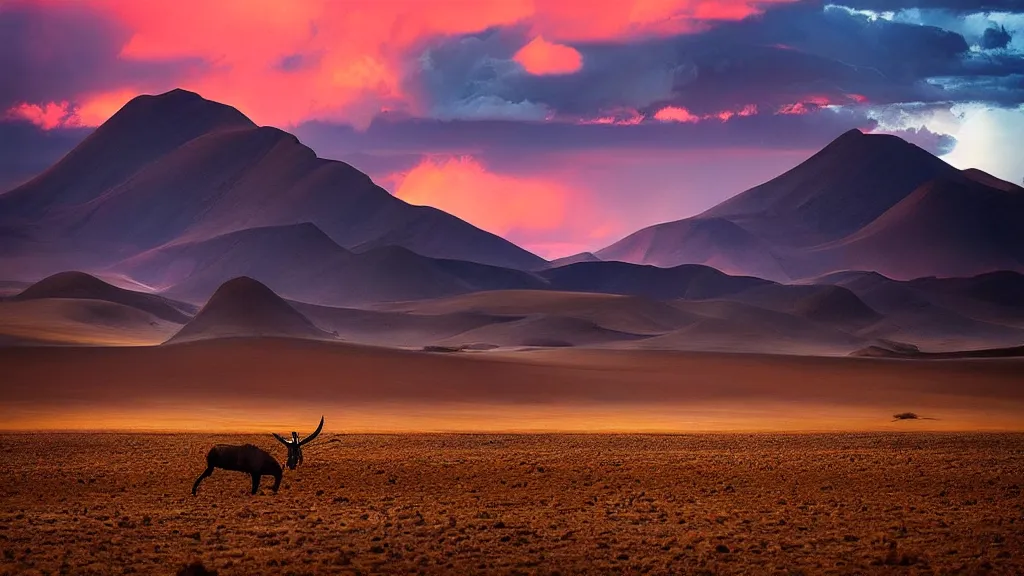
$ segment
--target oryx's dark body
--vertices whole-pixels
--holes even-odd
[[[262,476],[273,476],[275,480],[272,490],[276,494],[282,479],[283,471],[280,465],[271,454],[251,444],[239,445],[231,445],[219,444],[211,448],[207,455],[207,469],[196,479],[191,492],[195,495],[201,481],[210,476],[216,468],[247,473],[252,477],[252,495],[257,493]]]
[[[288,468],[294,470],[298,464],[303,462],[302,446],[310,442],[318,436],[322,429],[324,424],[324,417],[322,416],[321,420],[316,430],[306,438],[299,440],[297,432],[293,431],[291,439],[286,439],[273,432],[274,437],[280,442],[285,445],[288,450],[288,455],[286,464]]]

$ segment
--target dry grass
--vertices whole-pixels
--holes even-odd
[[[440,574],[714,573],[727,574],[1024,573],[1024,457],[1021,434],[898,434],[617,436],[461,435],[324,436],[308,448],[304,467],[287,472],[279,495],[249,496],[246,476],[218,470],[193,498],[188,492],[211,443],[253,441],[283,456],[271,438],[194,435],[35,434],[4,436],[5,457],[0,463],[0,574],[173,574],[195,560],[219,574],[421,573]]]

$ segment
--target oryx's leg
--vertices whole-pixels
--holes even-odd
[[[273,475],[275,480],[272,490],[275,494],[277,493],[282,480],[282,473],[277,473]]]
[[[195,495],[199,486],[202,480],[203,480],[213,474],[214,468],[213,466],[208,466],[204,471],[197,479],[194,484],[192,488],[192,494]]]
[[[253,495],[257,494],[259,488],[261,477],[259,473],[253,473],[252,476],[252,493]]]

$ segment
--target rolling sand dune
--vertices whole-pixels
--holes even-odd
[[[996,346],[1011,346],[1024,340],[1024,275],[1010,271],[985,274],[969,278],[924,278],[908,281],[893,280],[877,273],[861,272],[838,273],[814,280],[821,283],[835,283],[851,290],[867,303],[885,315],[885,320],[866,332],[879,336],[916,341],[926,346],[938,345],[942,348],[980,348]]]
[[[919,310],[905,310],[889,314],[884,321],[878,323],[859,332],[862,336],[874,338],[884,338],[913,343],[923,348],[935,350],[951,351],[980,348],[1014,346],[1024,341],[1024,329],[977,320],[936,306],[930,306]]]
[[[1012,271],[1001,271],[984,274],[969,278],[921,278],[908,282],[909,287],[926,292],[932,302],[976,319],[1024,328],[1024,274]]]
[[[471,312],[455,312],[447,314],[424,314],[328,307],[296,302],[290,302],[293,307],[323,329],[337,334],[340,339],[351,342],[383,346],[420,348],[425,346],[438,344],[449,338],[480,327],[514,321],[522,317]]]
[[[869,306],[850,290],[844,287],[827,285],[788,285],[775,284],[756,287],[731,297],[735,300],[771,310],[785,313],[852,331],[868,326],[882,319],[881,315]]]
[[[971,350],[961,350],[950,352],[925,352],[917,350],[899,349],[882,346],[873,346],[854,352],[851,356],[889,358],[928,359],[999,358],[1011,358],[1024,357],[1024,346],[1020,346],[1005,348],[995,348]]]
[[[155,345],[164,341],[181,328],[180,324],[167,321],[137,308],[102,300],[84,299],[48,298],[0,302],[0,345],[67,345],[90,346],[134,346]]]
[[[647,336],[607,329],[590,320],[574,317],[539,314],[507,322],[502,322],[480,327],[443,340],[439,344],[449,346],[459,346],[479,344],[507,347],[560,347],[583,346],[640,340]]]
[[[813,355],[843,355],[864,345],[864,339],[825,324],[792,314],[763,308],[739,302],[719,301],[687,302],[675,300],[674,306],[701,319],[669,334],[637,343],[637,347],[676,350],[741,351],[750,352]]]
[[[938,419],[914,423],[917,429],[1024,428],[1024,388],[1020,387],[1021,359],[919,361],[858,358],[823,358],[650,351],[591,350],[578,348],[479,354],[435,354],[305,340],[264,338],[214,340],[170,346],[127,348],[0,348],[0,362],[5,368],[5,384],[0,390],[0,426],[9,429],[70,428],[227,428],[308,418],[308,412],[334,414],[335,430],[704,430],[895,429],[890,414],[910,410]]]
[[[561,316],[589,321],[608,330],[632,334],[648,335],[661,334],[681,327],[695,321],[694,317],[667,303],[640,297],[603,294],[545,291],[489,291],[442,299],[378,305],[379,309],[429,315],[463,313],[471,313],[517,317],[540,315]]]
[[[193,319],[179,330],[167,343],[174,344],[199,340],[236,337],[279,337],[321,339],[332,339],[332,335],[318,328],[308,319],[264,285],[250,278],[240,277],[227,282],[219,288]]]
[[[168,322],[183,324],[191,319],[190,315],[183,311],[187,306],[167,299],[158,295],[128,290],[110,285],[95,277],[81,272],[64,272],[46,278],[35,283],[10,299],[20,301],[57,298],[70,299],[100,300],[138,309]]]

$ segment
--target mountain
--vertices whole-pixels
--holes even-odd
[[[13,301],[24,301],[46,299],[70,299],[103,301],[142,311],[162,320],[179,324],[184,324],[192,318],[181,309],[186,307],[158,295],[139,292],[118,288],[86,273],[72,271],[55,274],[33,284],[9,299]]]
[[[364,249],[396,244],[426,256],[463,260],[520,269],[541,267],[545,261],[505,240],[434,208],[409,205],[374,184],[369,177],[345,163],[322,159],[287,132],[268,127],[257,127],[235,109],[178,89],[165,94],[135,98],[46,173],[0,197],[0,229],[26,236],[43,246],[86,247],[93,258],[88,265],[108,264],[166,244],[202,241],[242,229],[312,222],[341,247]]]
[[[782,282],[805,279],[845,270],[875,271],[900,280],[926,276],[967,276],[1004,269],[1024,271],[1024,189],[978,170],[960,171],[922,149],[893,135],[867,134],[852,129],[790,171],[730,199],[695,217],[645,228],[595,253],[599,258],[666,267],[697,263],[711,265],[731,274],[757,276]]]
[[[224,283],[189,323],[185,324],[167,343],[177,343],[218,338],[241,337],[278,337],[320,339],[333,339],[332,335],[318,328],[307,318],[262,283],[247,277],[239,277]]]
[[[233,107],[205,100],[193,93],[177,89],[158,96],[142,95],[133,99],[56,164],[32,180],[0,197],[0,211],[5,220],[30,221],[64,207],[76,206],[97,198],[113,187],[123,183],[143,167],[197,137],[231,130],[256,128],[255,124]]]
[[[322,305],[349,306],[376,302],[432,298],[498,288],[543,288],[547,283],[531,273],[470,262],[430,258],[397,246],[386,246],[357,253],[341,248],[315,225],[308,223],[251,228],[197,241],[178,241],[148,251],[115,265],[113,270],[159,288],[168,296],[194,303],[204,303],[222,283],[239,276],[248,276],[265,284],[285,298]]]
[[[682,298],[691,299],[715,298],[737,293],[754,287],[772,283],[763,279],[751,277],[731,276],[709,267],[700,265],[685,265],[672,268],[664,268],[620,262],[582,262],[542,271],[537,274],[549,281],[551,289],[578,292],[592,292],[639,296],[662,300]]]
[[[776,178],[727,200],[703,213],[701,217],[716,217],[730,220],[773,244],[800,246],[808,246],[842,238],[857,231],[879,217],[927,181],[943,177],[952,178],[960,172],[926,151],[895,136],[882,134],[865,134],[855,129],[845,133],[807,160]]]

